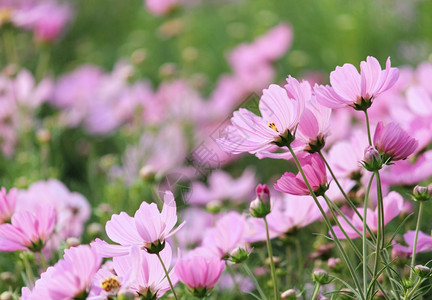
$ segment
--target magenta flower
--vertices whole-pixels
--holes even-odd
[[[393,122],[388,124],[385,127],[382,122],[379,122],[376,127],[373,141],[376,149],[378,150],[383,157],[383,161],[386,162],[395,161],[405,159],[410,155],[415,152],[418,147],[418,143],[417,140],[411,137],[403,130],[402,130],[398,124]]]
[[[12,217],[11,224],[6,223],[0,225],[0,251],[11,252],[9,251],[25,250],[27,249],[34,252],[41,251],[50,237],[54,229],[56,222],[56,212],[54,207],[50,205],[44,206],[38,205],[34,212],[26,211],[17,211]]]
[[[17,190],[16,188],[10,189],[8,193],[4,187],[2,187],[0,191],[0,224],[4,223],[9,222],[15,210],[16,200]]]
[[[218,281],[226,263],[218,257],[212,257],[196,255],[190,253],[189,257],[183,258],[178,261],[175,268],[175,271],[180,281],[184,283],[196,297],[205,297]]]
[[[405,246],[398,244],[393,245],[393,248],[400,252],[408,254],[410,256],[412,256],[413,252],[415,235],[415,230],[411,230],[409,231],[403,235],[404,240],[407,245],[408,246]],[[432,251],[432,234],[430,235],[427,234],[420,231],[419,230],[417,242],[416,253],[424,252],[428,252]]]
[[[172,235],[184,225],[184,222],[174,230],[173,229],[177,222],[176,206],[173,194],[170,192],[165,192],[164,201],[165,202],[161,213],[155,203],[151,203],[143,202],[133,218],[123,211],[118,215],[114,214],[111,219],[106,225],[106,231],[109,238],[120,245],[111,245],[97,238],[92,245],[97,248],[101,256],[105,257],[109,257],[125,255],[129,253],[130,249],[133,245],[138,245],[141,249],[145,249],[151,253],[156,253],[162,250],[165,245],[165,239]]]
[[[324,162],[318,154],[310,154],[305,157],[300,159],[300,162],[306,177],[312,189],[316,195],[323,195],[328,188],[326,172],[326,167]],[[276,183],[274,186],[275,189],[282,192],[294,195],[311,195],[300,172],[296,176],[292,173],[286,172]]]
[[[34,289],[30,292],[23,296],[23,300],[51,299],[52,300],[75,299],[85,299],[89,292],[93,278],[100,266],[101,260],[96,251],[90,247],[85,245],[71,248],[65,250],[64,258],[58,261],[53,267],[49,267],[46,272],[41,275],[41,279],[36,281]]]
[[[384,224],[387,224],[401,213],[405,209],[404,205],[404,201],[401,195],[396,192],[392,191],[387,196],[383,198],[383,202]],[[367,217],[367,223],[372,232],[376,233],[378,228],[378,214],[377,207],[374,211],[368,208]],[[349,237],[349,238],[354,239],[360,237],[357,233],[342,217],[338,216],[338,219],[341,225]],[[363,223],[357,214],[353,214],[351,218],[349,218],[354,227],[361,233],[363,229]],[[346,239],[345,235],[342,232],[338,226],[333,226],[334,231],[337,237],[341,239]],[[363,210],[363,208],[359,208],[359,210]]]
[[[332,108],[340,108],[350,106],[358,110],[365,110],[371,106],[375,97],[392,87],[396,82],[399,76],[399,70],[396,68],[391,68],[390,58],[387,59],[385,70],[382,70],[378,61],[375,57],[368,56],[366,60],[360,63],[360,72],[351,64],[345,64],[341,67],[337,66],[335,71],[331,72],[330,77],[331,86],[320,86],[316,85],[314,89],[318,102],[325,106]]]
[[[305,101],[311,97],[307,82],[300,83],[295,79],[290,76],[287,80],[288,84],[284,88],[273,84],[269,88],[264,90],[259,105],[260,112],[262,117],[256,115],[246,109],[241,109],[235,112],[231,121],[233,125],[226,127],[225,136],[218,140],[218,143],[228,152],[236,154],[244,152],[248,152],[254,154],[264,150],[275,151],[280,146],[288,146],[294,139],[295,131],[297,127],[304,109]]]

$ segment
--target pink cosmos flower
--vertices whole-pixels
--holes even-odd
[[[24,210],[16,212],[12,217],[11,224],[5,223],[0,225],[0,251],[10,252],[11,251],[24,250],[28,249],[34,252],[39,252],[43,248],[53,232],[56,221],[56,213],[55,208],[51,205],[38,205],[34,211],[32,212]]]
[[[231,211],[223,216],[216,222],[215,226],[206,232],[203,242],[203,247],[208,250],[207,252],[213,255],[221,258],[230,253],[234,249],[243,245],[244,245],[247,232],[247,225],[245,216],[233,211]]]
[[[387,196],[383,198],[383,202],[384,224],[388,224],[391,220],[400,215],[400,214],[404,209],[404,201],[401,195],[396,192],[392,191]],[[378,226],[378,214],[377,207],[374,211],[368,208],[367,217],[367,223],[372,232],[376,233]],[[354,239],[360,237],[356,232],[342,217],[338,216],[338,219],[341,225],[349,237],[349,238]],[[353,214],[351,218],[349,218],[350,221],[357,230],[361,233],[363,229],[363,223],[357,214]],[[345,239],[346,238],[338,226],[333,226],[334,231],[337,237],[341,239]],[[359,208],[359,212],[363,210],[363,208]]]
[[[212,257],[196,255],[193,252],[187,257],[183,258],[178,261],[175,268],[175,272],[181,282],[182,282],[191,290],[194,295],[202,297],[206,296],[211,289],[213,288],[219,279],[222,272],[225,266],[225,262],[217,257]]]
[[[373,141],[376,148],[384,157],[383,161],[389,160],[394,161],[405,159],[410,155],[414,153],[418,147],[418,142],[413,138],[409,136],[406,132],[402,130],[398,124],[392,122],[384,126],[382,122],[379,122],[376,127],[374,136]]]
[[[120,245],[111,245],[97,238],[92,245],[97,248],[102,257],[111,257],[125,255],[129,253],[131,246],[136,245],[152,253],[156,253],[162,250],[165,245],[165,239],[171,236],[183,226],[184,222],[174,230],[173,229],[177,222],[176,206],[173,194],[170,192],[165,192],[164,201],[162,212],[160,212],[155,203],[151,203],[143,202],[133,218],[123,211],[119,215],[114,214],[111,219],[106,225],[106,231],[109,238]]]
[[[180,249],[185,249],[190,248],[197,245],[201,243],[206,231],[211,228],[214,223],[215,219],[215,215],[201,208],[195,207],[188,207],[180,212],[181,219],[187,220],[182,230],[178,231],[175,237],[177,242]],[[196,228],[200,228],[200,230],[196,230]]]
[[[221,170],[216,170],[212,172],[208,179],[208,187],[201,182],[193,182],[191,186],[191,191],[187,197],[191,204],[205,205],[211,202],[213,204],[221,204],[225,201],[239,203],[243,202],[251,196],[256,183],[255,173],[251,169],[246,169],[240,177],[236,179],[232,178],[229,174]]]
[[[382,70],[378,61],[375,57],[368,56],[366,60],[360,63],[361,73],[351,64],[345,64],[341,67],[337,66],[335,71],[331,72],[330,77],[331,86],[320,86],[316,85],[314,89],[318,102],[325,106],[332,108],[340,108],[350,106],[359,110],[364,110],[370,107],[375,97],[392,87],[398,79],[399,71],[397,68],[391,68],[390,58],[387,59],[386,65],[386,69]]]
[[[16,201],[17,189],[15,188],[10,189],[8,193],[4,187],[2,187],[0,191],[0,224],[4,223],[9,222],[15,210]]]
[[[65,250],[64,258],[58,261],[53,267],[49,267],[46,272],[41,275],[41,279],[36,281],[34,289],[30,292],[23,295],[23,300],[27,300],[50,299],[54,300],[73,299],[81,298],[85,299],[88,294],[94,276],[101,264],[101,259],[95,250],[85,244],[80,246],[71,248]]]
[[[43,103],[48,100],[51,95],[53,88],[53,81],[49,78],[44,78],[37,86],[33,75],[27,70],[21,70],[16,77],[12,82],[11,90],[13,97],[18,104],[29,109],[35,109]]]
[[[154,297],[161,298],[170,288],[170,286],[160,262],[157,256],[133,246],[129,255],[116,257],[113,258],[113,265],[115,273],[120,277],[129,278],[128,283],[128,289],[150,298]],[[166,246],[160,253],[161,258],[167,268],[169,268],[172,262],[172,250],[169,244],[166,244]],[[174,286],[178,280],[174,270],[170,270],[169,275]]]
[[[327,183],[326,168],[324,162],[318,154],[311,154],[303,158],[302,158],[300,162],[307,179],[314,193],[318,195],[322,195],[326,191],[328,187]],[[286,172],[277,182],[274,187],[277,190],[286,193],[294,195],[309,195],[310,193],[300,172],[296,176],[292,173]]]
[[[400,244],[397,244],[393,245],[393,248],[400,252],[408,254],[411,257],[413,253],[415,235],[415,231],[413,230],[409,230],[408,232],[403,235],[403,236],[405,243],[409,246],[404,246]],[[424,252],[428,252],[432,251],[432,234],[430,235],[426,234],[419,230],[416,249],[416,253]]]
[[[244,152],[248,152],[254,154],[262,151],[269,150],[275,151],[280,146],[285,146],[291,143],[294,139],[295,132],[303,112],[304,108],[305,102],[310,96],[310,91],[306,82],[299,83],[295,78],[289,77],[287,80],[288,84],[283,88],[277,85],[272,84],[269,88],[264,90],[259,105],[262,118],[245,109],[241,109],[235,112],[231,121],[233,125],[227,127],[225,136],[218,140],[219,144],[227,151],[235,154]]]

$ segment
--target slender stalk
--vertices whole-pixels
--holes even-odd
[[[318,294],[320,289],[320,285],[321,286],[319,282],[317,282],[315,286],[313,294],[311,299],[314,300],[318,299]]]
[[[26,274],[28,281],[29,288],[32,289],[34,286],[35,280],[33,272],[30,264],[27,258],[26,253],[23,252],[21,255],[21,259],[22,259]]]
[[[413,275],[413,271],[415,262],[417,247],[418,235],[421,217],[423,205],[423,201],[419,201],[419,205],[417,221],[415,235],[413,249],[412,257],[411,262],[410,274],[409,279],[411,280]]]
[[[355,269],[352,265],[348,257],[346,252],[343,247],[336,235],[326,214],[318,200],[314,192],[311,187],[296,155],[293,150],[291,146],[287,146],[303,179],[311,195],[319,209],[331,233],[333,238],[341,253],[345,262],[347,265],[352,278],[358,290],[360,291],[361,287],[357,277],[355,274]],[[364,296],[360,293],[361,298],[364,299]]]
[[[44,47],[41,50],[39,57],[38,63],[36,69],[35,76],[37,80],[42,80],[46,73],[49,67],[50,57],[50,51],[48,48]]]
[[[164,271],[167,279],[169,283],[171,289],[176,300],[178,300],[174,287],[170,278],[169,274],[163,261],[159,253],[156,253],[157,256],[160,261]]]
[[[273,255],[271,243],[269,234],[268,223],[266,217],[263,217],[264,220],[266,232],[266,238],[268,254],[270,259],[271,274],[272,276],[274,295],[274,299],[278,299],[280,298],[278,285],[275,267],[273,259]]]
[[[411,297],[418,288],[420,285],[422,281],[420,278],[419,278],[414,286],[409,293],[407,290],[407,293],[405,295],[404,300],[410,300],[411,298]]]
[[[18,63],[18,56],[16,51],[15,42],[14,36],[12,30],[8,29],[3,32],[3,38],[5,51],[8,62],[6,63]]]
[[[369,118],[368,115],[367,110],[364,110],[365,117],[367,130],[369,146],[372,146],[372,142],[370,128]]]
[[[42,267],[45,272],[47,268],[47,263],[45,258],[42,252],[42,250],[38,253],[40,254],[41,266]]]
[[[300,279],[301,284],[303,285],[303,280],[304,262],[302,256],[301,246],[299,241],[297,237],[295,240],[296,254],[297,254],[298,266],[298,272]]]
[[[245,297],[240,288],[235,277],[234,271],[232,269],[229,265],[227,261],[225,261],[225,265],[230,275],[234,285],[234,287],[237,293],[240,295],[241,299],[245,299]]]
[[[253,273],[250,269],[248,265],[245,263],[242,264],[242,265],[245,271],[248,275],[249,277],[253,282],[255,286],[255,287],[260,295],[260,296],[263,300],[267,300],[267,298],[265,294],[262,289]]]
[[[367,243],[367,235],[366,231],[367,223],[367,211],[368,205],[369,193],[371,186],[373,180],[374,174],[373,174],[370,179],[367,188],[366,193],[364,199],[364,203],[363,224],[363,228],[362,243],[363,251],[362,255],[363,263],[363,283],[364,293],[367,297],[368,292],[367,275],[367,248],[368,250]]]

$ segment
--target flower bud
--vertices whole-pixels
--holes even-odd
[[[431,274],[431,269],[429,267],[422,265],[416,265],[414,268],[414,272],[420,277],[422,278],[429,277]]]
[[[155,179],[155,174],[156,176],[154,169],[150,166],[144,166],[140,169],[139,174],[140,178],[146,181],[151,182]]]
[[[81,244],[80,240],[78,238],[74,237],[69,237],[68,239],[67,237],[66,244],[68,248],[75,247]]]
[[[403,287],[406,291],[407,290],[411,289],[414,285],[414,281],[410,279],[404,279],[402,282]]]
[[[0,300],[10,300],[14,299],[13,294],[11,292],[7,291],[3,292],[0,296]]]
[[[363,167],[367,170],[372,172],[377,171],[381,169],[383,164],[382,159],[380,154],[376,148],[372,146],[368,146],[365,150],[364,153],[364,157],[362,163]]]
[[[238,247],[237,247],[230,253],[231,261],[236,264],[241,263],[247,260],[249,256],[249,252],[245,249]]]
[[[206,209],[208,212],[216,214],[220,212],[222,208],[220,203],[216,201],[211,201],[206,205]]]
[[[340,258],[336,258],[330,257],[328,261],[328,268],[335,272],[340,272],[342,270],[343,266],[343,265]]]
[[[428,187],[416,185],[413,190],[413,197],[415,201],[427,201],[431,199],[432,195],[432,185],[429,185]]]
[[[256,218],[263,218],[270,213],[271,210],[270,205],[270,193],[268,188],[265,184],[263,185],[259,184],[256,189],[257,197],[257,198],[250,203],[250,205],[249,210],[252,216]]]
[[[281,299],[284,300],[294,300],[298,299],[297,292],[295,289],[289,289],[287,290],[281,294]]]
[[[328,272],[322,269],[315,269],[312,274],[312,279],[313,281],[318,283],[321,285],[325,285],[331,282]]]

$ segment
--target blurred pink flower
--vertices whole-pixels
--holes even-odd
[[[222,272],[225,266],[225,262],[217,257],[202,256],[191,253],[188,257],[182,258],[176,263],[175,271],[180,281],[184,283],[195,295],[203,297],[207,295],[209,291],[213,288],[219,279]]]
[[[17,196],[17,211],[26,210],[33,210],[39,205],[49,205],[54,207],[57,213],[56,231],[55,235],[61,240],[65,240],[69,237],[80,237],[83,231],[85,222],[89,219],[91,211],[90,205],[85,197],[76,192],[70,192],[64,184],[56,179],[50,179],[46,181],[39,181],[31,184],[27,190],[19,190]]]
[[[213,255],[221,258],[230,253],[233,249],[244,245],[247,232],[247,225],[245,216],[233,211],[230,211],[221,217],[216,223],[214,227],[206,231],[203,243],[203,247],[208,250],[207,252]]]
[[[95,250],[85,244],[80,246],[71,248],[65,250],[64,258],[58,261],[53,267],[49,267],[46,272],[41,275],[41,279],[37,280],[34,289],[30,292],[23,295],[23,300],[28,300],[49,299],[56,300],[80,298],[85,298],[88,294],[94,276],[98,270],[101,263],[101,259]]]
[[[184,209],[179,213],[182,220],[187,220],[182,230],[178,231],[175,236],[176,241],[178,244],[180,249],[186,249],[196,245],[200,244],[205,235],[206,230],[210,228],[214,222],[214,214],[208,212],[201,208],[193,207],[189,207]],[[195,229],[200,228],[200,231]]]
[[[5,223],[10,221],[12,216],[15,211],[16,201],[17,189],[15,188],[10,189],[8,193],[4,187],[2,187],[0,191],[0,224]]]
[[[41,251],[53,232],[56,221],[56,213],[55,208],[51,205],[41,206],[43,205],[38,205],[33,212],[25,210],[15,212],[11,220],[11,224],[8,223],[0,224],[0,251],[11,252],[9,251],[25,250],[27,249],[34,252]]]
[[[384,225],[388,224],[393,219],[401,214],[401,212],[405,210],[404,201],[401,195],[396,192],[392,191],[387,196],[383,198],[383,203]],[[367,211],[367,223],[372,232],[376,233],[378,226],[378,214],[377,207],[374,211],[368,208]],[[355,231],[342,217],[338,216],[338,219],[341,225],[349,237],[349,238],[354,239],[360,237]],[[363,229],[363,223],[357,214],[353,214],[351,218],[348,218],[355,228],[361,233]],[[337,237],[341,239],[345,239],[346,238],[338,226],[333,226],[334,231]],[[363,208],[359,208],[359,212],[363,210]]]
[[[317,97],[318,102],[325,106],[332,108],[340,108],[348,106],[362,110],[370,106],[376,96],[392,87],[398,79],[399,73],[399,69],[390,67],[390,58],[387,59],[386,65],[386,69],[382,70],[378,61],[375,57],[368,56],[366,60],[360,63],[361,73],[351,64],[345,64],[341,67],[337,66],[335,71],[331,72],[330,77],[331,86],[320,86],[316,85],[314,89]]]
[[[408,232],[403,235],[404,240],[407,245],[408,246],[404,246],[400,244],[397,244],[393,245],[393,248],[400,252],[408,254],[410,256],[412,256],[414,247],[415,231],[413,230],[409,230]],[[424,252],[428,252],[432,251],[432,234],[430,235],[426,234],[419,230],[416,251],[416,253]]]
[[[255,173],[251,169],[246,169],[240,177],[236,179],[232,178],[229,174],[221,170],[216,170],[212,172],[208,179],[208,188],[204,183],[196,181],[191,184],[191,190],[188,197],[190,204],[202,205],[206,205],[210,203],[215,204],[222,205],[223,201],[228,201],[238,203],[244,202],[245,200],[249,200],[249,198],[253,193],[256,183]]]
[[[144,0],[144,2],[148,10],[153,14],[157,16],[162,16],[167,14],[174,8],[178,5],[180,1],[178,0]]]
[[[405,159],[410,155],[414,153],[418,147],[418,142],[413,138],[409,136],[406,132],[402,130],[398,124],[394,123],[390,123],[384,126],[382,122],[379,122],[376,127],[374,136],[373,141],[376,148],[384,157],[384,162],[388,159],[395,161]]]
[[[310,154],[300,159],[300,162],[306,177],[312,189],[317,196],[322,195],[328,188],[326,172],[326,167],[321,157],[317,154]],[[277,182],[274,187],[277,190],[286,193],[294,195],[309,195],[310,193],[300,172],[296,176],[292,173],[286,172]]]
[[[268,150],[275,151],[278,147],[291,143],[294,138],[294,134],[304,110],[305,101],[311,97],[310,88],[306,82],[299,83],[295,78],[289,77],[287,80],[288,84],[283,88],[277,85],[272,84],[269,88],[264,90],[259,105],[260,112],[262,117],[257,116],[248,110],[242,108],[235,112],[231,121],[233,125],[227,127],[225,135],[217,141],[227,151],[235,154],[245,152],[253,154]]]
[[[21,106],[32,109],[36,109],[38,107],[43,103],[48,100],[52,93],[53,87],[53,83],[51,79],[47,78],[44,79],[39,83],[37,85],[33,76],[28,70],[23,69],[18,73],[16,77],[12,82],[12,91],[13,97],[17,103]]]
[[[128,254],[132,246],[136,245],[143,249],[147,249],[148,252],[155,253],[161,251],[165,245],[165,239],[171,236],[183,226],[184,222],[175,229],[173,229],[177,222],[176,205],[174,197],[171,192],[165,192],[164,201],[162,212],[160,212],[155,203],[151,203],[143,202],[133,218],[123,211],[119,215],[115,214],[112,216],[111,220],[106,223],[106,232],[109,238],[120,245],[111,245],[99,239],[91,244],[97,248],[101,256],[106,257],[114,257]]]

